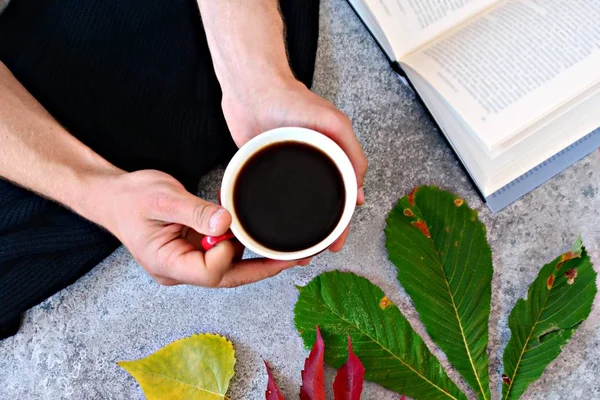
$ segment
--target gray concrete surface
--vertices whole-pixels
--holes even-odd
[[[510,335],[505,322],[514,302],[525,293],[541,265],[568,248],[580,232],[595,263],[600,266],[600,155],[597,151],[499,214],[492,215],[476,196],[450,149],[407,89],[398,80],[377,47],[343,0],[322,0],[321,32],[315,90],[341,107],[352,118],[357,133],[371,161],[366,183],[367,204],[357,211],[347,246],[339,255],[323,254],[307,267],[288,271],[277,277],[255,285],[229,290],[212,290],[189,287],[162,287],[153,282],[122,247],[85,277],[27,313],[21,333],[0,343],[0,399],[140,399],[144,397],[134,380],[114,363],[144,357],[176,339],[200,332],[216,332],[233,340],[237,355],[236,374],[229,391],[232,399],[263,399],[266,379],[262,359],[269,360],[282,390],[289,399],[297,397],[305,351],[292,323],[292,310],[298,294],[294,285],[302,285],[324,270],[340,269],[360,273],[382,287],[419,331],[423,330],[410,303],[395,278],[394,268],[386,259],[383,234],[384,220],[393,203],[417,184],[434,184],[457,192],[478,210],[488,229],[488,238],[494,253],[495,270],[489,352],[493,387],[498,393],[501,355]],[[525,399],[600,399],[600,312],[597,306],[560,356],[525,394]],[[393,400],[400,396],[367,382],[362,399]],[[222,171],[216,171],[201,181],[201,194],[214,197]],[[432,344],[431,346],[462,388],[466,387]]]

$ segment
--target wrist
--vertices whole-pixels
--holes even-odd
[[[254,98],[274,89],[286,89],[300,84],[294,76],[286,61],[285,65],[263,64],[258,64],[252,68],[248,68],[235,74],[230,74],[226,77],[219,79],[224,99],[239,99]]]
[[[114,182],[126,172],[116,167],[104,160],[100,159],[92,160],[91,164],[79,168],[73,172],[73,190],[67,192],[69,198],[61,202],[83,217],[110,230],[111,202],[111,193],[113,193]]]
[[[199,0],[198,2],[215,72],[220,84],[224,96],[237,97],[263,90],[270,85],[280,86],[295,80],[289,64],[284,37],[285,31],[277,0],[258,0],[251,2],[240,0],[217,2],[210,0]]]
[[[289,74],[274,74],[267,76],[260,77],[260,79],[248,79],[241,81],[238,85],[224,89],[222,97],[222,107],[227,119],[230,113],[235,110],[233,113],[240,112],[250,115],[259,115],[265,112],[265,107],[267,107],[271,98],[278,97],[282,93],[291,93],[299,90],[306,89],[306,86],[296,79],[291,73]]]

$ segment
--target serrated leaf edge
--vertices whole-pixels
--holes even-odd
[[[513,385],[515,381],[515,377],[519,369],[523,356],[524,355],[528,345],[533,338],[532,335],[539,321],[542,314],[546,307],[549,296],[546,296],[543,308],[542,306],[536,320],[536,321],[527,337],[527,339],[523,345],[522,350],[517,363],[516,364],[512,376],[507,378],[509,382],[505,394],[503,392],[502,398],[505,400],[509,397]],[[580,258],[585,248],[580,235],[569,251],[574,253]],[[526,299],[530,299],[533,284],[535,280],[529,286]],[[516,303],[527,301],[523,298],[519,298]],[[558,261],[557,264],[560,264],[564,261]],[[590,284],[594,284],[594,282],[590,282]],[[578,323],[581,324],[583,320]],[[564,255],[569,253],[565,253]]]
[[[147,356],[134,360],[119,361],[115,363],[129,373],[144,392],[143,388],[129,368],[135,363],[141,360],[151,357],[162,350],[179,342],[186,341],[198,336],[224,339],[225,343],[228,344],[232,351],[233,361],[233,366],[235,366],[236,361],[235,354],[235,350],[231,341],[224,336],[218,334],[206,333],[202,333],[198,334],[195,334],[182,338],[176,340],[164,346]],[[229,396],[207,390],[203,388],[187,383],[166,375],[150,371],[139,370],[141,373],[158,376],[168,379],[186,386],[192,387],[199,390],[222,398],[226,400],[230,400]],[[230,371],[233,376],[233,369]]]
[[[405,366],[423,380],[428,383],[433,387],[434,387],[442,393],[452,399],[457,400],[458,399],[428,379],[416,370],[409,364],[405,362],[400,358],[399,358],[386,347],[381,343],[363,331],[358,327],[348,320],[341,315],[337,314],[334,310],[323,303],[323,306],[330,310],[332,314],[336,315],[340,319],[377,344],[395,359],[397,359],[401,364]],[[394,303],[391,307],[398,307]],[[432,353],[432,357],[437,358]]]
[[[479,386],[480,392],[484,400],[488,400],[485,390],[481,382],[480,377],[473,361],[468,344],[467,344],[462,321],[460,318],[452,291],[449,285],[448,278],[443,268],[443,263],[438,254],[436,254],[437,261],[442,268],[442,275],[452,302],[452,307],[461,332],[461,338],[465,347],[472,370]],[[426,188],[432,189],[441,192],[446,192],[443,190],[434,186],[421,186],[413,188],[413,189],[409,195],[405,196],[411,206],[420,210],[415,201],[415,198],[418,193],[419,189]],[[458,198],[456,194],[447,191],[454,199],[455,205],[458,207],[464,206],[465,202],[462,198]],[[479,224],[483,230],[484,236],[487,236],[487,230],[484,224],[479,221]],[[392,210],[393,210],[401,205],[403,198],[400,198]],[[473,210],[475,218],[478,218],[478,214],[476,210]],[[455,203],[460,200],[460,204]],[[427,224],[427,220],[423,222]]]

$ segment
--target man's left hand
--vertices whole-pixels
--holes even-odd
[[[309,90],[305,85],[293,79],[275,81],[268,87],[249,90],[243,94],[236,93],[235,96],[224,92],[222,105],[225,117],[235,143],[240,147],[252,138],[265,131],[281,127],[304,127],[320,132],[333,140],[345,151],[353,165],[357,176],[358,195],[357,204],[361,205],[364,201],[363,181],[367,168],[367,160],[361,147],[355,135],[349,118],[332,104]],[[330,251],[339,251],[343,246],[350,229],[346,229],[339,239],[330,247]]]

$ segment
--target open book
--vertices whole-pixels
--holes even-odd
[[[600,82],[600,0],[348,0],[395,67],[410,83],[438,124],[492,210],[499,210],[572,163],[600,146]]]

